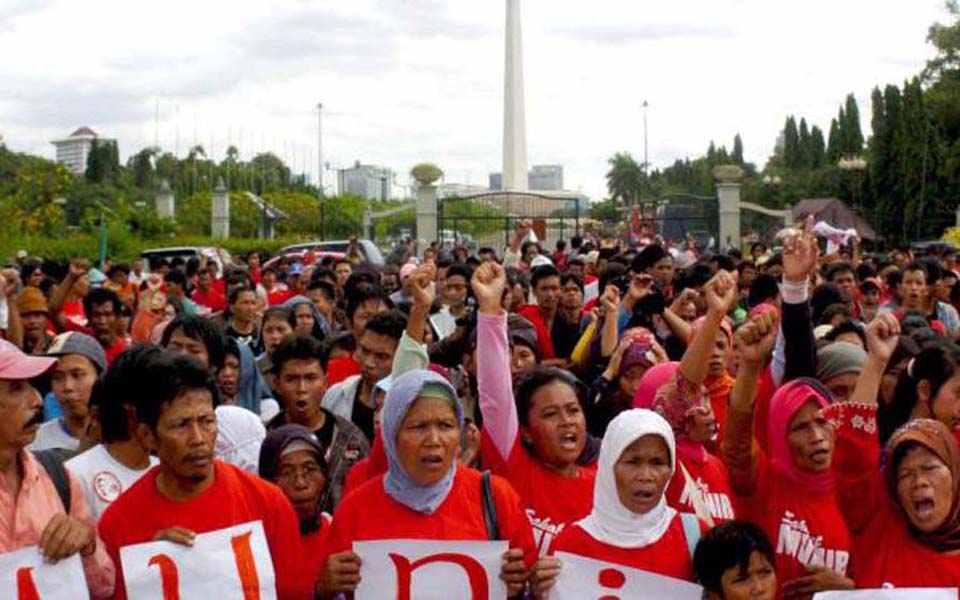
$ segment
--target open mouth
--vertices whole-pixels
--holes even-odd
[[[576,451],[578,444],[578,439],[576,434],[571,432],[572,433],[565,433],[561,434],[560,441],[560,445],[563,450],[568,451]]]
[[[657,499],[655,492],[646,490],[639,490],[632,493],[632,496],[635,501],[642,504],[649,504],[655,502]]]
[[[443,465],[444,461],[442,456],[438,455],[432,455],[421,458],[420,462],[423,467],[429,470],[435,470],[440,469]]]
[[[191,466],[196,467],[204,467],[210,464],[211,458],[209,454],[203,453],[205,454],[200,454],[190,455],[185,459],[185,463]]]
[[[923,521],[932,517],[935,506],[935,502],[931,499],[913,500],[914,510],[919,520]]]
[[[812,452],[809,457],[812,462],[816,464],[821,464],[826,463],[829,459],[830,454],[828,450],[824,449]]]

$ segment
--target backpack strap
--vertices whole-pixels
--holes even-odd
[[[689,555],[693,559],[696,547],[700,539],[701,535],[700,523],[695,514],[689,513],[680,513],[684,532],[687,543]]]
[[[488,469],[482,472],[481,480],[482,506],[485,526],[489,540],[500,540],[500,535],[498,520],[497,511],[491,483],[491,473]]]
[[[33,456],[43,467],[52,481],[57,491],[66,514],[70,514],[71,502],[71,492],[69,479],[63,462],[72,455],[68,451],[54,448],[32,452]]]

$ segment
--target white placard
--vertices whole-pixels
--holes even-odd
[[[890,589],[878,589],[847,591],[837,591],[821,592],[814,595],[814,600],[958,600],[958,588],[892,588]]]
[[[651,600],[668,598],[672,600],[701,600],[703,596],[703,589],[695,584],[624,566],[596,560],[565,552],[557,552],[556,557],[560,559],[562,566],[556,583],[549,595],[550,600],[579,600],[606,596],[644,600]]]
[[[45,563],[38,547],[34,546],[0,555],[0,600],[89,600],[89,594],[79,553],[55,563]]]
[[[355,600],[380,600],[387,598],[402,600],[450,600],[454,598],[467,600],[506,599],[507,586],[500,578],[503,556],[508,549],[508,541],[444,541],[422,540],[383,540],[354,543],[354,550],[362,560],[361,581],[355,593]]]
[[[197,535],[193,548],[166,541],[151,542],[123,547],[120,551],[127,596],[139,600],[167,600],[174,596],[171,592],[176,589],[180,598],[210,600],[224,598],[243,600],[276,600],[275,577],[270,553],[261,521],[254,521],[248,523]]]

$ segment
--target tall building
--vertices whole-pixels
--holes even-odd
[[[528,176],[529,190],[554,191],[564,190],[563,173],[563,165],[533,165]]]
[[[347,194],[371,200],[379,200],[384,201],[390,199],[393,180],[393,173],[389,168],[370,165],[365,165],[356,160],[353,166],[338,171],[338,189],[340,194]]]
[[[74,174],[81,175],[86,172],[87,161],[94,139],[105,142],[112,142],[113,140],[99,137],[91,128],[85,126],[77,129],[67,138],[50,142],[56,147],[56,161],[63,164]]]
[[[564,190],[563,171],[563,165],[533,165],[527,176],[527,189],[531,191],[559,191]],[[489,189],[493,191],[499,191],[504,190],[502,174],[498,172],[489,174]]]

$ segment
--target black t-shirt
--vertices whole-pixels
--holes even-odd
[[[329,410],[321,408],[321,409],[325,416],[323,425],[317,430],[314,433],[321,445],[325,450],[331,448],[336,424],[334,415]]]
[[[374,437],[374,410],[361,402],[359,398],[361,389],[363,384],[360,382],[357,387],[357,391],[354,400],[351,416],[351,420],[365,435],[371,444]]]

